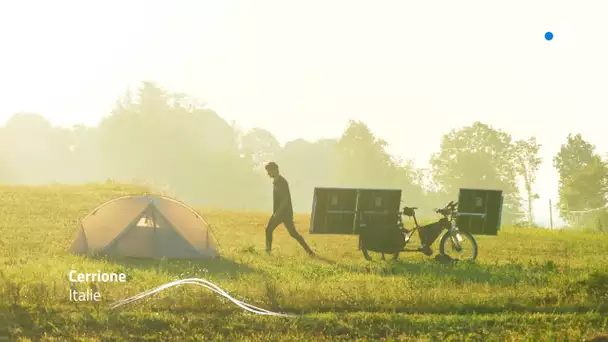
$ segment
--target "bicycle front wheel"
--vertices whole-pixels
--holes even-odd
[[[476,260],[478,252],[478,246],[476,240],[470,233],[450,230],[441,238],[440,245],[440,253],[448,256],[453,259],[463,261],[472,261]]]

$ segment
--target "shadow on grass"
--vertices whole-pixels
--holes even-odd
[[[555,276],[559,271],[553,263],[549,262],[542,264],[516,264],[486,265],[473,262],[442,262],[432,258],[420,261],[399,260],[373,261],[361,264],[339,264],[334,261],[318,257],[322,260],[349,273],[355,272],[383,276],[399,276],[417,278],[430,278],[436,281],[447,280],[457,284],[475,283],[495,285],[512,286],[524,281],[529,284],[543,285],[548,283],[551,277]]]
[[[419,277],[429,276],[434,278],[450,280],[455,283],[475,283],[511,286],[519,283],[522,279],[522,271],[517,265],[495,266],[490,266],[482,265],[470,262],[452,263],[441,263],[431,259],[426,261],[419,262],[403,261],[397,261],[387,265],[385,275],[397,275]]]
[[[315,261],[316,260],[324,262],[331,265],[336,265],[337,263],[336,261],[332,260],[329,259],[318,255],[316,255],[313,257]]]
[[[238,263],[228,258],[218,257],[212,259],[196,260],[156,260],[150,259],[98,257],[94,260],[103,261],[110,265],[128,269],[135,269],[145,271],[168,274],[182,279],[187,278],[205,278],[212,274],[214,277],[231,278],[236,278],[240,275],[254,273],[264,273],[245,264]]]

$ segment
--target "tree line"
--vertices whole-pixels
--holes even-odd
[[[515,141],[509,133],[480,122],[448,132],[442,137],[439,151],[431,156],[429,169],[418,169],[409,161],[399,159],[385,151],[388,143],[374,134],[363,122],[350,121],[340,138],[314,141],[296,139],[281,146],[271,132],[259,127],[243,132],[210,109],[185,94],[171,93],[150,82],[143,82],[135,92],[128,91],[118,99],[114,108],[96,127],[76,126],[69,128],[54,127],[41,115],[29,113],[16,113],[0,129],[0,183],[15,184],[77,183],[111,180],[143,183],[165,191],[192,204],[235,209],[268,210],[272,194],[263,167],[265,162],[275,160],[290,182],[295,210],[303,212],[311,211],[313,188],[322,186],[343,187],[401,188],[408,203],[422,208],[440,206],[457,197],[459,188],[468,187],[504,190],[503,220],[505,224],[534,224],[533,205],[538,196],[532,191],[542,160],[539,156],[540,145],[534,137]],[[552,162],[559,174],[559,207],[563,218],[572,223],[571,211],[583,211],[607,206],[608,193],[608,161],[601,158],[594,145],[584,140],[580,134],[570,134]],[[608,222],[606,210],[583,215],[585,225],[603,228]],[[518,179],[523,181],[523,189],[518,188]]]

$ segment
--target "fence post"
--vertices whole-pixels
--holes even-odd
[[[553,200],[549,199],[549,203],[550,217],[550,228],[553,229],[553,223],[552,206],[552,201]]]

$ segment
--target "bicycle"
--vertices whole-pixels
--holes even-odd
[[[364,221],[359,228],[359,246],[366,260],[372,260],[369,251],[382,253],[382,260],[385,260],[385,254],[393,255],[393,260],[397,260],[401,252],[421,252],[427,256],[433,256],[432,245],[445,229],[446,230],[439,243],[440,254],[445,255],[452,259],[473,261],[477,259],[478,245],[472,234],[458,230],[456,219],[459,215],[457,209],[458,203],[451,202],[442,209],[434,209],[435,213],[444,216],[434,223],[420,226],[416,218],[416,207],[405,207],[399,212],[396,226],[389,225],[384,227],[384,232],[382,225],[371,228]],[[405,248],[417,230],[421,241],[421,247],[416,249]],[[416,226],[412,229],[406,229],[403,221],[402,216],[412,217]],[[468,259],[462,257],[466,239],[471,243],[471,255]],[[450,248],[458,253],[457,258],[447,253]]]

